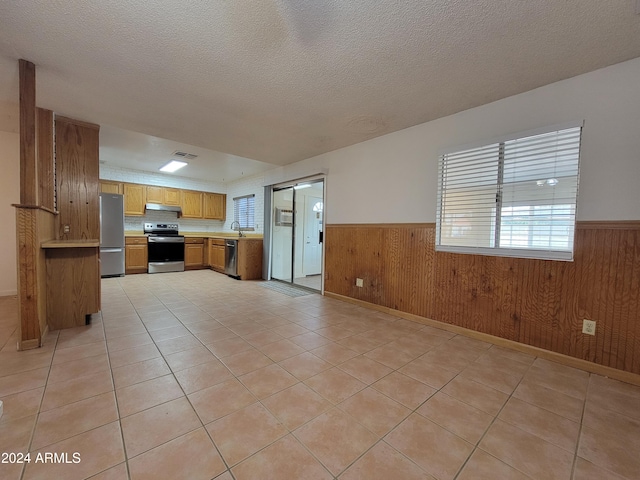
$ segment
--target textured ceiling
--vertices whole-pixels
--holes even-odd
[[[31,1],[0,1],[0,104],[17,100],[17,58],[25,58],[37,64],[38,105],[72,117],[114,127],[112,141],[117,143],[117,131],[128,130],[276,165],[283,165],[486,103],[602,67],[640,56],[640,22],[635,0],[348,0],[182,0],[144,1],[133,0]],[[228,163],[230,155],[211,155]]]

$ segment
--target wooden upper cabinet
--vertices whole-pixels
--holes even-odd
[[[176,206],[180,206],[181,195],[180,194],[180,190],[176,188],[163,187],[163,200],[162,204],[167,205]]]
[[[145,186],[136,184],[124,184],[124,205],[125,215],[131,215],[140,216],[144,215],[145,211]]]
[[[226,195],[222,194],[212,193],[204,193],[204,219],[210,219],[225,220],[226,214]]]
[[[164,187],[152,186],[146,186],[146,203],[163,204],[164,200]]]
[[[99,184],[100,184],[100,192],[104,193],[119,194],[123,194],[123,183],[119,182],[107,181],[101,180]]]
[[[99,126],[58,116],[55,119],[55,135],[57,202],[57,206],[59,213],[56,223],[58,231],[56,236],[67,240],[88,239],[98,239],[100,235],[99,222],[99,161],[98,157],[99,139]]]
[[[181,203],[182,211],[182,216],[185,218],[203,218],[203,193],[201,192],[184,190],[180,193],[182,193],[182,199]]]

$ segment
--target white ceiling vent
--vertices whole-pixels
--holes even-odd
[[[198,155],[188,153],[180,151],[176,151],[171,155],[180,158],[191,160],[196,158]]]

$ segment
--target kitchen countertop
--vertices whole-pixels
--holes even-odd
[[[263,240],[263,236],[259,234],[244,234],[247,235],[239,238],[237,234],[229,233],[203,232],[181,232],[181,235],[188,238],[220,238],[227,239],[229,238],[243,240]],[[125,237],[145,237],[146,235],[141,231],[125,231]]]
[[[80,248],[99,247],[100,243],[98,239],[88,239],[84,240],[50,240],[42,243],[41,248],[49,249],[50,248]]]

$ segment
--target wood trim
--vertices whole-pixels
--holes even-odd
[[[613,221],[576,221],[576,229],[640,229],[640,220],[617,220]],[[328,223],[326,227],[341,228],[401,228],[405,227],[422,228],[435,228],[437,223],[427,223],[354,223],[336,224]]]
[[[406,228],[406,227],[413,228],[435,228],[437,224],[433,223],[364,223],[360,224],[327,224],[326,227],[341,228]]]
[[[25,204],[38,204],[37,190],[36,147],[36,74],[34,64],[23,59],[19,59],[19,89],[20,129],[20,203]]]
[[[37,171],[38,193],[38,204],[50,210],[54,210],[54,144],[53,135],[54,131],[53,118],[53,111],[41,108],[36,108],[37,132]]]
[[[614,230],[636,230],[640,229],[640,220],[628,220],[626,221],[582,221],[576,222],[576,228],[579,229]]]
[[[586,360],[579,359],[558,353],[495,336],[454,325],[448,324],[427,318],[352,298],[330,292],[324,292],[325,296],[373,310],[379,311],[394,316],[465,336],[548,360],[628,383],[640,386],[640,375],[597,364]]]
[[[98,130],[100,129],[100,126],[97,124],[70,118],[65,116],[57,115],[56,113],[55,118],[55,122],[62,122],[74,124],[74,125],[88,128]]]
[[[10,205],[17,208],[28,209],[36,209],[45,211],[52,214],[57,215],[59,214],[59,212],[49,208],[44,207],[40,205],[32,205],[16,204],[12,204]]]

